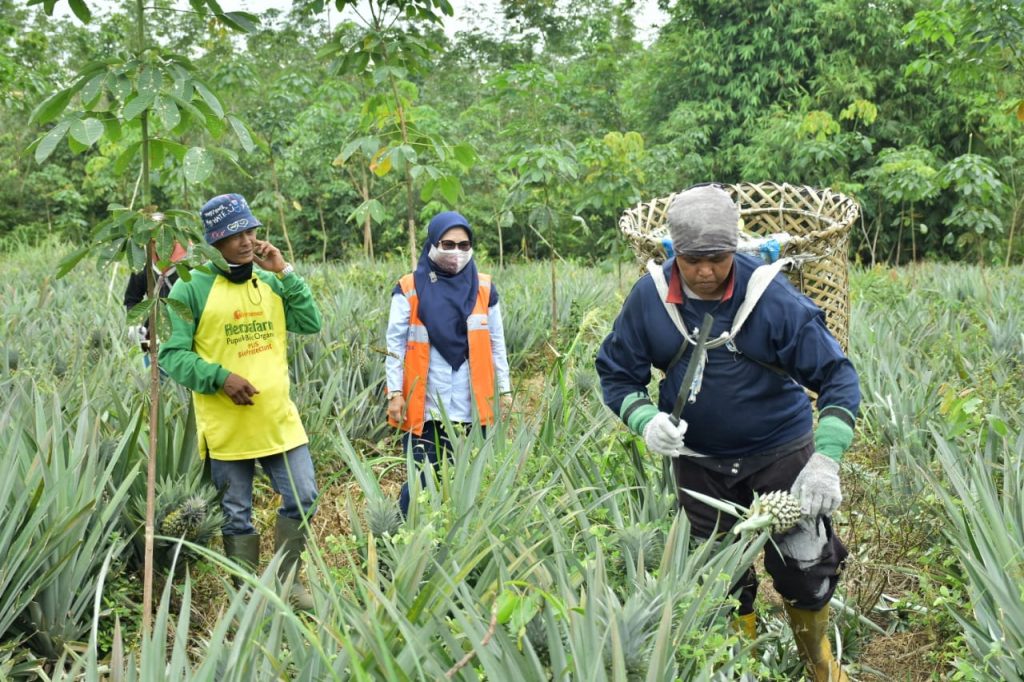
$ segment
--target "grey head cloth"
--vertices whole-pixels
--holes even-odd
[[[738,207],[728,192],[715,185],[703,185],[684,190],[672,200],[667,213],[667,222],[675,253],[682,255],[707,255],[723,252],[736,252],[740,219]]]

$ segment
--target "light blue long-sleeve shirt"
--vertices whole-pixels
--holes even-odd
[[[442,412],[453,422],[472,422],[472,405],[469,361],[463,362],[457,370],[452,367],[432,344],[426,389],[425,420],[441,420]],[[392,297],[386,336],[387,354],[386,361],[386,377],[388,392],[403,390],[404,361],[411,314],[410,304],[404,295],[396,294]],[[505,393],[511,390],[510,377],[500,304],[496,304],[488,308],[488,321],[495,374],[499,393]]]

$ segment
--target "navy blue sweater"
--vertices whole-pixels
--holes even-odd
[[[768,287],[733,342],[739,354],[723,346],[709,351],[702,387],[694,403],[687,404],[683,418],[689,423],[685,441],[688,447],[709,456],[734,458],[760,454],[809,435],[812,429],[812,408],[803,386],[817,393],[819,408],[840,407],[856,417],[860,401],[859,381],[855,369],[827,328],[823,312],[809,299],[797,291],[781,274]],[[684,341],[665,310],[649,273],[637,281],[595,359],[606,405],[618,415],[625,397],[646,390],[651,378],[651,366],[664,371]],[[737,253],[733,269],[733,295],[725,301],[688,300],[679,309],[687,329],[698,328],[706,311],[715,317],[710,339],[728,330],[744,298],[750,276],[761,260]],[[659,384],[658,410],[670,413],[692,351],[692,346]],[[674,261],[663,266],[668,281]],[[780,368],[785,372],[773,371],[760,363]]]

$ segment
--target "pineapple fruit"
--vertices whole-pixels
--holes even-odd
[[[207,502],[199,496],[192,496],[185,499],[183,503],[169,511],[161,521],[159,531],[163,535],[190,540],[195,540],[196,533],[206,519],[207,511]]]
[[[736,535],[749,530],[759,530],[765,528],[770,528],[773,534],[783,533],[794,527],[800,519],[802,515],[801,507],[799,499],[786,491],[773,491],[756,497],[747,514],[746,518],[733,527],[733,531]]]

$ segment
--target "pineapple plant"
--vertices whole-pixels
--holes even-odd
[[[368,496],[365,511],[366,526],[370,536],[366,538],[368,545],[367,562],[371,561],[370,555],[377,557],[373,561],[380,576],[388,580],[392,579],[393,575],[394,561],[389,542],[376,543],[376,538],[389,538],[397,534],[403,521],[396,503],[382,494]],[[379,549],[370,552],[370,545]]]
[[[200,482],[198,478],[183,478],[173,479],[165,478],[158,482],[155,502],[156,510],[154,525],[157,537],[155,541],[155,556],[157,564],[168,570],[179,552],[179,539],[199,545],[208,545],[219,533],[223,520],[222,514],[216,501],[217,493],[211,486]],[[132,510],[133,521],[141,525],[145,516],[145,498],[136,496]],[[182,544],[178,561],[179,566],[186,560],[192,558],[192,553]],[[141,542],[141,536],[136,541]]]
[[[398,530],[401,524],[401,518],[399,510],[394,501],[381,495],[379,496],[372,496],[367,500],[366,511],[366,520],[369,531],[376,537],[383,537],[387,535],[394,535]]]
[[[643,556],[644,564],[648,569],[655,567],[660,563],[664,544],[663,534],[658,528],[648,524],[636,524],[623,527],[617,531],[620,553],[619,558],[620,562],[628,562],[632,565],[636,565],[641,555]]]
[[[595,600],[601,622],[607,627],[615,627],[621,647],[622,663],[628,681],[643,680],[648,672],[654,636],[658,628],[659,616],[663,606],[664,595],[657,590],[655,582],[649,580],[646,584],[634,585],[635,590],[622,601],[611,588],[606,588],[604,595],[595,593]],[[611,678],[615,665],[615,649],[610,642],[602,650],[606,670]]]
[[[164,515],[158,526],[158,534],[193,541],[197,541],[197,535],[201,530],[208,513],[208,504],[201,496],[193,495],[185,499],[181,505],[173,508]]]
[[[543,613],[539,613],[527,622],[524,631],[524,636],[528,641],[539,661],[546,667],[551,666],[551,653],[548,638],[547,626],[544,619]]]
[[[19,359],[19,355],[17,350],[13,348],[0,346],[0,368],[6,367],[9,372],[13,372],[18,369]]]

